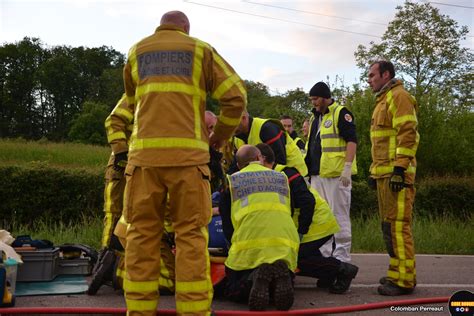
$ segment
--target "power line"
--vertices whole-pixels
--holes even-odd
[[[297,12],[305,13],[315,15],[328,17],[340,19],[344,20],[361,22],[365,23],[374,24],[385,26],[388,24],[384,23],[377,22],[362,20],[345,17],[333,15],[331,15],[315,12],[302,10],[294,9],[286,7],[279,6],[261,3],[245,0],[242,1],[245,2],[262,6],[276,8],[290,11]]]
[[[441,5],[455,7],[471,9],[474,9],[474,7],[470,6],[459,5],[453,4],[444,3],[431,1],[428,1],[428,3],[436,4]]]
[[[274,20],[295,24],[318,28],[335,31],[347,33],[359,35],[371,37],[380,38],[380,36],[374,35],[372,34],[356,32],[339,29],[322,26],[311,24],[300,22],[277,18],[263,15],[255,14],[247,12],[229,9],[205,4],[192,1],[184,0],[184,2],[201,6],[217,9],[230,12],[237,13],[245,15],[253,16],[267,19]]]

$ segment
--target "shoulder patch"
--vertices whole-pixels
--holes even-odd
[[[344,119],[348,122],[350,122],[348,123],[352,122],[352,120],[353,120],[351,115],[347,113],[347,114],[344,115]]]

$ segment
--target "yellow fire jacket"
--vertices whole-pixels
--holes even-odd
[[[377,94],[376,105],[372,116],[370,134],[372,145],[371,153],[372,157],[372,163],[370,167],[371,175],[375,178],[380,178],[389,177],[392,173],[395,166],[403,167],[406,170],[405,175],[405,182],[413,185],[416,171],[416,159],[415,157],[419,142],[420,137],[417,129],[416,100],[405,90],[401,81],[393,79]]]
[[[125,138],[128,144],[133,128],[133,114],[129,112],[129,107],[127,101],[126,94],[123,94],[110,115],[106,119],[105,123],[105,127],[107,135],[108,142],[110,143],[117,139],[121,139]],[[114,152],[112,152],[107,163],[107,167],[113,166],[114,161]],[[122,118],[121,120],[112,120],[112,114]],[[113,121],[117,125],[112,126]]]
[[[208,93],[219,102],[221,111],[214,132],[222,138],[229,138],[240,121],[241,113],[246,107],[246,92],[241,79],[227,62],[208,44],[198,39],[189,36],[180,28],[168,25],[161,25],[152,35],[141,40],[130,49],[127,62],[124,68],[124,84],[131,117],[124,120],[124,116],[111,114],[113,134],[122,131],[128,119],[132,118],[134,123],[129,148],[124,137],[114,137],[110,142],[114,154],[129,150],[129,164],[139,166],[184,166],[204,164],[209,162],[208,132],[204,121],[205,104]],[[121,125],[121,129],[117,129]]]

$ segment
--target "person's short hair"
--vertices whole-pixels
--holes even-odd
[[[291,116],[287,115],[282,115],[280,118],[280,120],[286,119],[290,119],[293,120]]]
[[[255,146],[260,150],[260,151],[266,162],[271,163],[273,164],[275,161],[275,155],[272,149],[268,144],[264,143],[260,143]]]
[[[260,153],[259,149],[255,146],[251,145],[244,145],[238,149],[236,153],[236,159],[239,169],[243,169],[244,168],[250,164],[250,162],[256,161],[260,161],[258,157]]]
[[[388,71],[391,79],[395,77],[395,72],[394,65],[389,61],[383,60],[379,60],[374,62],[373,62],[370,67],[371,67],[377,64],[379,67],[379,73],[381,77],[385,71]]]

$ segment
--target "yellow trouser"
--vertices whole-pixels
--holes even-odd
[[[123,204],[123,195],[125,187],[125,179],[123,171],[115,171],[112,164],[106,168],[104,196],[104,226],[101,243],[103,247],[108,247],[116,224],[122,214]]]
[[[166,290],[172,293],[176,292],[175,291],[175,258],[171,248],[167,242],[163,238],[161,244],[160,272],[159,281],[159,290]],[[123,289],[123,280],[125,277],[125,262],[123,254],[118,254],[119,257],[116,271],[117,281]],[[122,245],[125,249],[126,239],[119,238]],[[120,223],[116,224],[120,226]]]
[[[389,189],[389,178],[377,179],[377,193],[378,197],[379,211],[382,221],[382,229],[383,237],[386,243],[387,251],[390,256],[390,262],[387,274],[388,279],[400,287],[413,288],[416,284],[416,272],[414,244],[412,232],[412,212],[415,194],[415,190],[413,186],[405,188],[399,192],[394,192]]]
[[[208,238],[207,226],[211,216],[211,204],[209,184],[209,170],[207,166],[154,167],[138,167],[129,164],[126,169],[127,184],[125,189],[124,216],[129,226],[126,233],[124,293],[129,315],[155,315],[159,297],[160,249],[160,242],[162,237],[167,195],[169,195],[170,213],[175,233],[176,249],[176,309],[178,315],[209,315],[212,298],[212,283],[210,277],[210,268],[209,255],[207,250]]]

